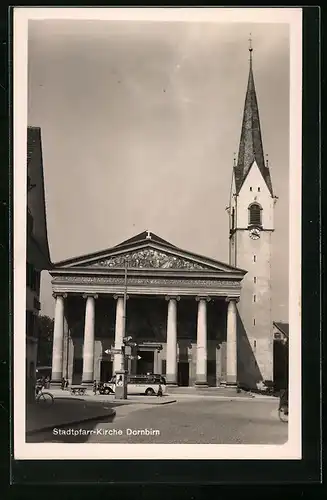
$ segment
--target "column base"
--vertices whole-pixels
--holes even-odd
[[[206,381],[199,380],[195,381],[195,387],[208,387],[208,385],[207,381]]]
[[[227,379],[225,386],[226,388],[233,389],[237,390],[238,386],[237,382],[232,380],[228,381]]]
[[[177,377],[175,375],[171,375],[167,374],[164,376],[166,380],[166,385],[169,386],[177,386]]]
[[[60,380],[51,380],[50,383],[50,389],[61,389],[62,387],[62,381]]]

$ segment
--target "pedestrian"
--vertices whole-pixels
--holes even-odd
[[[95,379],[93,382],[93,390],[95,396],[97,393],[97,383]]]
[[[61,389],[64,390],[65,386],[65,378],[63,377],[61,381]]]
[[[67,378],[65,381],[65,389],[68,389],[69,382]]]
[[[157,393],[157,397],[161,397],[163,396],[163,392],[161,384],[159,384],[158,392]]]

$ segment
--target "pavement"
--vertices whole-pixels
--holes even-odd
[[[53,390],[48,390],[54,396],[54,403],[50,406],[39,403],[28,404],[26,408],[26,434],[29,435],[53,429],[53,427],[64,427],[70,425],[75,425],[84,422],[107,419],[109,421],[115,417],[116,413],[115,407],[125,405],[164,405],[176,402],[176,399],[168,396],[159,397],[139,396],[130,397],[126,400],[115,400],[113,396],[98,395],[94,396],[92,392],[83,396],[72,396],[69,391]]]
[[[280,421],[278,417],[278,401],[270,401],[270,405],[262,399],[232,400],[219,400],[212,398],[203,398],[179,398],[175,404],[167,405],[146,405],[138,403],[127,405],[120,405],[115,407],[115,416],[111,421],[105,418],[92,421],[78,423],[58,430],[46,430],[27,436],[27,442],[66,443],[111,443],[134,444],[256,444],[267,445],[271,444],[280,445],[285,443],[288,438],[288,425]]]
[[[78,424],[82,422],[87,422],[102,418],[111,420],[115,417],[116,413],[114,406],[104,402],[89,402],[79,399],[72,400],[67,398],[55,398],[54,404],[50,407],[37,403],[28,404],[26,407],[26,434],[28,435],[43,431],[51,430],[55,427]]]
[[[105,421],[112,422],[116,415],[116,408],[123,406],[131,406],[136,410],[142,408],[146,405],[152,408],[157,406],[170,405],[173,403],[189,403],[202,402],[205,400],[209,402],[218,401],[230,402],[234,401],[250,403],[256,401],[276,402],[276,398],[267,396],[255,395],[244,393],[237,394],[235,390],[224,388],[217,390],[182,390],[179,394],[177,387],[172,395],[167,394],[162,397],[149,396],[141,395],[129,396],[127,400],[115,400],[113,395],[94,395],[92,391],[87,392],[84,396],[72,396],[69,391],[63,391],[59,389],[49,391],[54,396],[54,404],[49,407],[34,403],[27,405],[26,414],[26,434],[29,435],[42,432],[46,432],[56,427],[65,427],[71,425],[78,425],[84,422]]]

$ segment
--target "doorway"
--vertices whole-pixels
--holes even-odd
[[[178,381],[178,386],[189,386],[189,362],[181,361],[183,362],[178,362],[178,378],[177,383]]]
[[[207,360],[207,382],[209,387],[215,387],[216,385],[216,360]]]
[[[78,385],[82,383],[83,363],[83,359],[77,358],[75,358],[73,364],[73,369],[72,384],[74,385]]]
[[[141,358],[137,360],[137,373],[138,375],[150,373],[153,373],[154,369],[154,351],[145,351],[142,350],[138,351],[138,356]]]
[[[100,381],[103,382],[107,382],[111,380],[113,373],[113,362],[108,360],[103,360],[101,361],[100,370]]]

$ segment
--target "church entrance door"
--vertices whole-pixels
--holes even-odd
[[[112,361],[104,360],[101,361],[100,376],[100,381],[103,382],[109,382],[112,377],[113,373],[113,365]]]
[[[152,373],[154,372],[154,351],[151,350],[147,351],[139,350],[138,355],[142,358],[137,361],[137,374],[139,375],[143,374]]]
[[[189,363],[187,362],[181,361],[183,362],[178,362],[178,386],[189,386]]]

